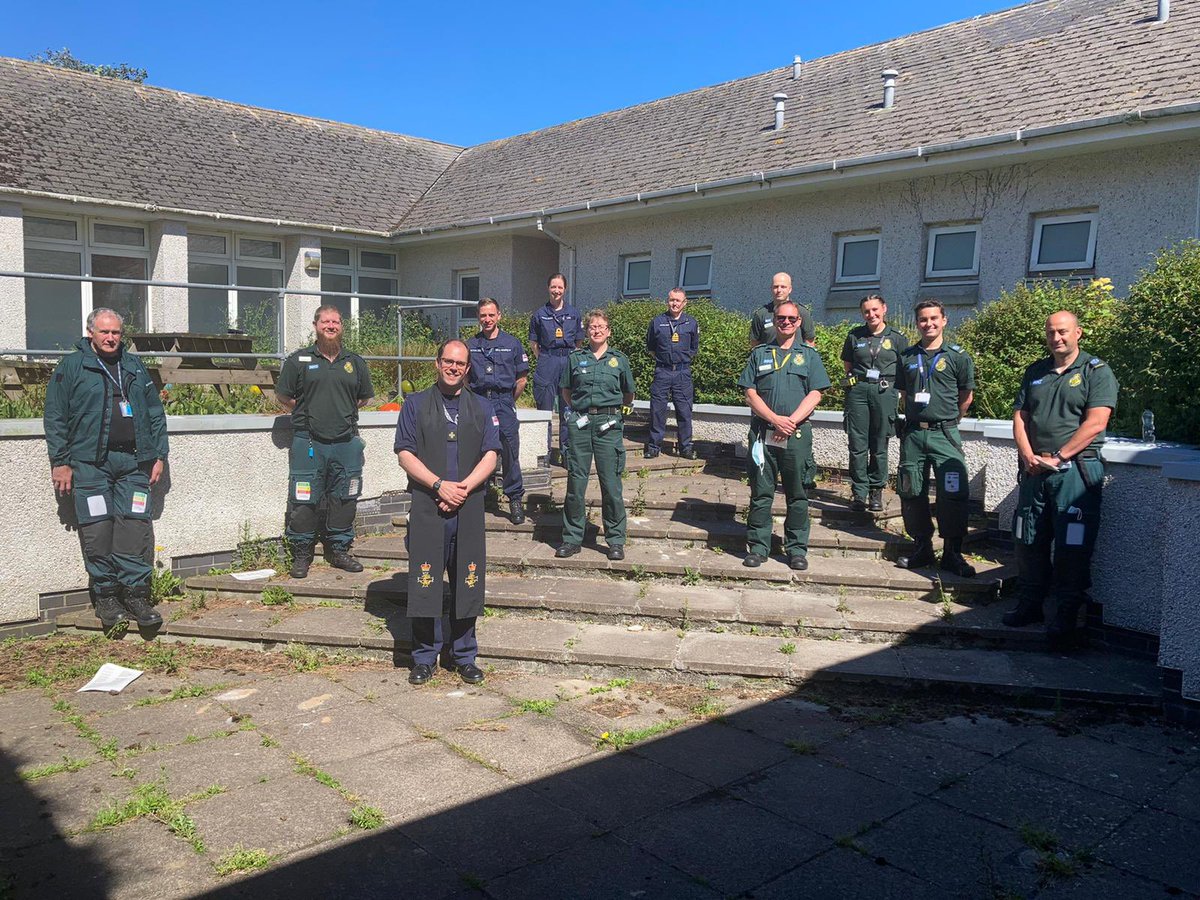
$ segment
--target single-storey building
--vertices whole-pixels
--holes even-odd
[[[510,138],[466,148],[7,59],[0,64],[0,270],[212,284],[212,289],[0,278],[0,302],[13,344],[46,350],[74,340],[94,304],[127,310],[139,326],[161,331],[222,331],[231,320],[271,330],[289,350],[305,338],[318,297],[280,291],[346,291],[340,302],[350,314],[381,308],[393,294],[466,300],[489,294],[521,310],[543,303],[547,274],[564,270],[576,305],[666,293],[675,284],[744,311],[767,299],[770,274],[788,269],[801,296],[827,321],[851,315],[864,292],[879,290],[896,305],[938,296],[959,316],[1026,278],[1108,276],[1122,291],[1157,248],[1200,233],[1200,81],[1192,56],[1200,41],[1200,5],[1149,0],[1044,0],[895,39]]]

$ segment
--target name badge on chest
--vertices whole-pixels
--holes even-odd
[[[671,339],[673,343],[679,343],[679,334],[673,331]]]
[[[130,402],[126,400],[119,401],[119,406],[122,417],[128,418],[132,417],[132,410]]]
[[[919,405],[928,405],[930,401],[931,397],[930,393],[927,391],[921,391],[915,393],[913,397],[915,403]]]
[[[867,369],[865,376],[867,381],[874,382],[878,382],[881,372],[876,368]]]

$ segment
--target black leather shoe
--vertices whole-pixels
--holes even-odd
[[[790,556],[789,561],[789,565],[791,569],[801,571],[808,569],[808,561],[806,555],[802,554],[795,554]]]
[[[644,448],[643,459],[652,459],[658,457],[661,451],[658,447],[653,447],[648,445]]]
[[[130,617],[119,599],[118,588],[115,586],[95,589],[91,591],[95,615],[100,621],[105,632],[109,632],[118,626],[129,621]]]
[[[956,551],[944,550],[940,561],[939,568],[963,578],[973,578],[977,575],[975,568],[968,563],[961,553]]]
[[[1023,627],[1031,624],[1042,623],[1045,618],[1042,604],[1031,601],[1020,600],[1016,608],[1002,615],[1002,623],[1009,627]]]
[[[330,564],[335,568],[353,573],[363,572],[363,565],[346,550],[334,550],[331,555]]]
[[[521,498],[512,498],[509,503],[510,519],[511,523],[515,525],[520,525],[524,523],[526,518],[522,500]]]
[[[608,547],[606,555],[608,559],[616,561],[623,560],[625,556],[622,545],[614,545]]]
[[[433,666],[429,664],[415,664],[408,678],[408,682],[413,685],[422,685],[430,681],[433,675]]]
[[[567,558],[575,555],[579,553],[581,549],[580,545],[565,543],[557,547],[555,554],[556,558]]]
[[[937,559],[934,553],[931,540],[917,541],[909,555],[898,557],[897,566],[906,569],[913,569],[931,567],[937,564]]]
[[[697,460],[697,453],[693,446],[689,446],[681,451],[679,455],[682,459],[691,460]]]
[[[121,604],[140,627],[146,628],[160,626],[163,622],[162,616],[154,608],[150,601],[150,589],[148,584],[134,588],[125,588]]]
[[[472,663],[461,664],[456,666],[455,670],[462,680],[464,682],[468,684],[477,684],[483,682],[485,678],[485,674],[482,670]]]
[[[852,498],[850,506],[853,511],[862,512],[868,510],[868,503],[864,498],[856,496]]]
[[[884,508],[881,489],[873,489],[869,491],[868,510],[872,512],[881,512]]]
[[[313,545],[304,546],[293,544],[291,548],[292,552],[292,563],[289,576],[295,579],[302,579],[306,578],[313,559]]]
[[[765,562],[765,558],[755,553],[748,553],[743,560],[743,566],[752,568],[759,567]]]

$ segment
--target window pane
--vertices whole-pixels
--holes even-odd
[[[189,234],[187,238],[188,249],[189,253],[216,255],[223,256],[227,254],[227,239],[221,235]]]
[[[688,256],[685,261],[682,281],[685,288],[696,287],[703,287],[709,284],[711,261],[711,255]]]
[[[32,216],[24,216],[24,230],[26,238],[46,238],[55,240],[78,241],[77,223],[73,221],[44,218]]]
[[[394,295],[398,293],[398,287],[396,279],[392,279],[364,276],[359,276],[359,290],[360,294],[379,294]],[[369,314],[379,318],[384,318],[391,322],[394,318],[390,311],[397,305],[397,301],[377,299],[359,297],[359,315]]]
[[[1038,259],[1039,264],[1057,264],[1082,262],[1086,260],[1092,221],[1079,221],[1042,225]]]
[[[879,243],[879,239],[868,239],[864,240],[846,241],[843,246],[842,268],[841,277],[853,277],[874,276],[878,270],[877,264]]]
[[[94,228],[94,239],[96,243],[135,247],[145,247],[145,230],[140,227],[95,223]]]
[[[28,348],[45,350],[69,348],[83,333],[81,309],[81,283],[27,278],[25,282],[26,330],[25,342]],[[25,267],[27,271],[71,275],[81,275],[81,255],[77,252],[40,250],[26,248],[25,253]]]
[[[245,258],[282,259],[281,242],[264,240],[242,238],[239,242],[239,255]]]
[[[960,270],[969,270],[974,268],[974,253],[977,234],[973,231],[940,233],[934,236],[933,271]]]
[[[238,309],[238,329],[258,339],[254,342],[257,350],[263,347],[278,347],[278,291],[256,291],[240,290],[237,297]],[[282,270],[253,267],[237,267],[237,281],[238,285],[257,286],[268,288],[278,288],[283,286],[283,274]]]
[[[124,317],[126,335],[147,330],[149,326],[146,314],[146,286],[140,285],[93,283],[93,309],[105,307],[115,310]],[[91,258],[92,275],[99,277],[141,279],[147,279],[147,260],[136,258],[93,254]]]
[[[650,260],[640,260],[627,262],[626,293],[632,293],[649,292],[650,280]]]
[[[360,257],[360,265],[365,268],[391,270],[395,270],[395,255],[386,253],[367,251],[362,251]]]
[[[461,276],[459,284],[460,300],[477,303],[480,296],[480,278],[477,274],[472,276]]]
[[[211,289],[193,288],[188,290],[188,328],[191,332],[205,334],[225,334],[229,326],[228,303],[228,291],[224,289]],[[228,265],[216,263],[189,263],[188,280],[194,283],[229,284]]]
[[[323,264],[347,267],[351,265],[350,250],[346,248],[334,247],[326,247],[322,246],[322,252]]]
[[[335,291],[350,292],[352,288],[352,280],[351,275],[330,273],[321,273],[321,291]],[[341,296],[337,297],[321,297],[321,304],[335,306],[342,315],[344,321],[348,321],[351,313],[351,301],[349,296]]]

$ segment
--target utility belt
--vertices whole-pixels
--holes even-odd
[[[678,363],[670,363],[656,362],[656,368],[674,372],[677,371],[684,371],[690,368],[690,362]]]
[[[957,427],[958,423],[957,419],[943,420],[933,422],[929,422],[910,420],[906,420],[906,426],[908,430],[940,430],[944,432],[949,428]]]
[[[569,356],[572,351],[572,348],[541,348],[540,353],[552,356],[563,356],[561,357]]]
[[[110,442],[108,445],[108,452],[118,452],[130,454],[136,454],[136,442]]]
[[[576,412],[584,413],[588,415],[593,415],[597,414],[604,415],[621,415],[621,406],[594,406],[585,408],[577,408]]]
[[[858,383],[877,385],[881,391],[891,389],[892,383],[889,379],[883,378],[869,379],[871,378],[862,378],[852,375],[847,375],[844,380],[844,387],[848,389],[853,387]]]
[[[1089,489],[1097,489],[1100,485],[1093,477],[1094,473],[1086,467],[1074,465],[1075,461],[1102,461],[1099,451],[1088,449],[1079,453],[1071,460],[1062,461],[1058,469],[1034,473],[1040,475],[1053,475],[1068,472],[1073,468],[1077,471],[1085,486]],[[1034,452],[1041,458],[1050,459],[1057,455],[1053,452]]]

